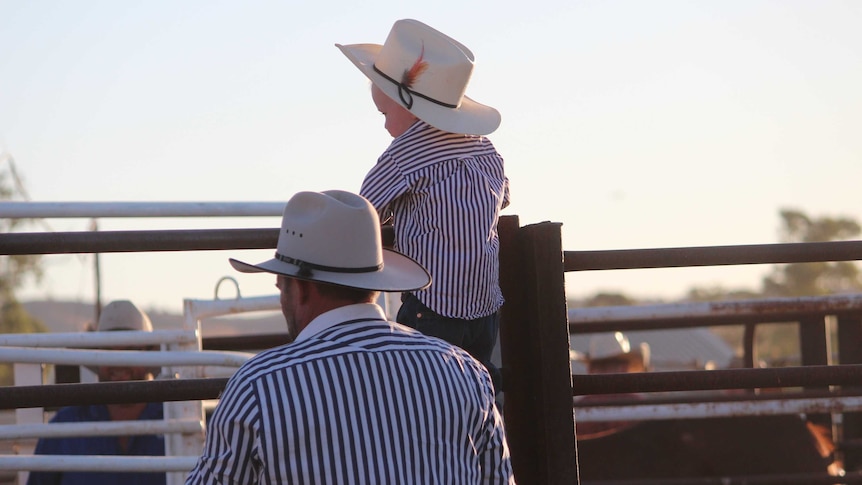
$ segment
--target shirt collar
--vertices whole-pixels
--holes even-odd
[[[349,320],[360,319],[387,321],[382,308],[378,305],[373,303],[362,303],[343,306],[326,312],[319,315],[310,322],[297,336],[295,340],[296,342],[308,339],[321,332],[336,325]]]

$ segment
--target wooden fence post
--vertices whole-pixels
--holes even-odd
[[[501,285],[506,302],[502,313],[500,343],[503,369],[504,411],[507,432],[516,480],[520,485],[541,484],[578,484],[577,455],[573,412],[568,330],[560,224],[547,222],[519,228],[517,217],[509,216],[500,220],[500,241]]]

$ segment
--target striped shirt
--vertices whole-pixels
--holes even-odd
[[[470,320],[490,315],[502,307],[503,299],[499,284],[499,242],[497,228],[500,210],[509,204],[509,184],[504,172],[503,160],[487,138],[444,132],[418,120],[408,130],[393,141],[364,179],[360,192],[379,211],[382,222],[392,217],[395,233],[395,249],[415,259],[427,269],[432,277],[432,284],[428,289],[416,292],[416,296],[424,305],[442,316]]]
[[[375,304],[359,304],[339,308],[318,316],[292,343],[263,352],[244,364],[230,380],[209,423],[204,451],[185,483],[253,484],[515,484],[501,418],[495,406],[491,379],[483,366],[461,349],[398,324],[385,321],[382,309]]]

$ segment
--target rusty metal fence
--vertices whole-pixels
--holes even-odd
[[[568,356],[570,332],[585,332],[723,324],[752,324],[768,320],[754,303],[735,321],[724,311],[696,322],[686,317],[648,320],[642,317],[620,318],[613,322],[599,319],[568,322],[563,273],[573,271],[857,260],[862,259],[862,241],[688,248],[600,251],[564,251],[561,245],[560,224],[548,222],[521,227],[516,215],[501,219],[501,282],[507,301],[501,326],[501,344],[504,363],[505,418],[518,484],[578,484],[578,460],[572,404],[574,395],[619,393],[799,387],[810,389],[828,389],[832,386],[844,386],[850,396],[862,380],[860,352],[862,324],[858,307],[836,299],[832,308],[817,308],[817,301],[788,306],[780,319],[793,318],[800,322],[803,367],[590,375],[571,375]],[[634,483],[862,483],[862,475],[854,470],[840,477],[817,475],[694,478],[681,480],[601,482],[617,484]],[[838,315],[841,365],[826,365],[826,337],[823,327],[825,314]],[[845,445],[852,445],[859,435],[859,418],[850,412],[843,417]],[[746,360],[752,359],[747,347]]]
[[[801,387],[821,389],[837,386],[854,387],[862,381],[862,322],[851,311],[839,326],[840,365],[826,365],[824,336],[819,321],[803,324],[806,346],[803,350],[804,367],[634,374],[571,375],[569,357],[569,333],[576,332],[644,327],[635,319],[613,322],[568,322],[564,277],[566,272],[622,269],[854,260],[862,260],[862,241],[843,242],[602,251],[563,251],[559,223],[548,222],[520,227],[517,216],[505,216],[500,220],[501,256],[501,283],[505,297],[500,339],[506,400],[504,412],[516,476],[519,484],[559,484],[578,483],[578,464],[572,401],[573,396],[614,392],[649,392],[766,387]],[[275,248],[277,240],[277,228],[173,231],[131,231],[88,233],[24,233],[0,235],[0,255],[156,251],[182,251]],[[0,409],[50,405],[135,402],[144,397],[166,401],[216,399],[227,379],[212,378],[169,381],[85,384],[0,388]],[[837,481],[835,477],[762,477],[744,483],[862,483],[862,478],[854,472]],[[851,415],[844,417],[845,437],[857,440],[860,421]],[[721,480],[662,481],[666,483],[736,483],[725,477]],[[818,318],[813,312],[801,311],[799,319]],[[672,323],[654,320],[653,325]]]

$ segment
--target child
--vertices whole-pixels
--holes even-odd
[[[365,177],[360,192],[380,213],[381,221],[393,223],[396,249],[420,262],[432,274],[432,285],[425,290],[402,294],[402,305],[397,316],[398,322],[464,348],[487,367],[499,392],[500,371],[491,363],[491,354],[496,342],[500,309],[503,299],[499,285],[499,242],[497,228],[500,210],[509,204],[509,188],[502,158],[485,136],[499,127],[500,114],[493,108],[476,102],[464,95],[473,67],[473,56],[467,47],[417,20],[399,20],[394,24],[384,45],[368,44],[336,45],[372,82],[371,94],[376,107],[385,116],[385,127],[394,139]]]

